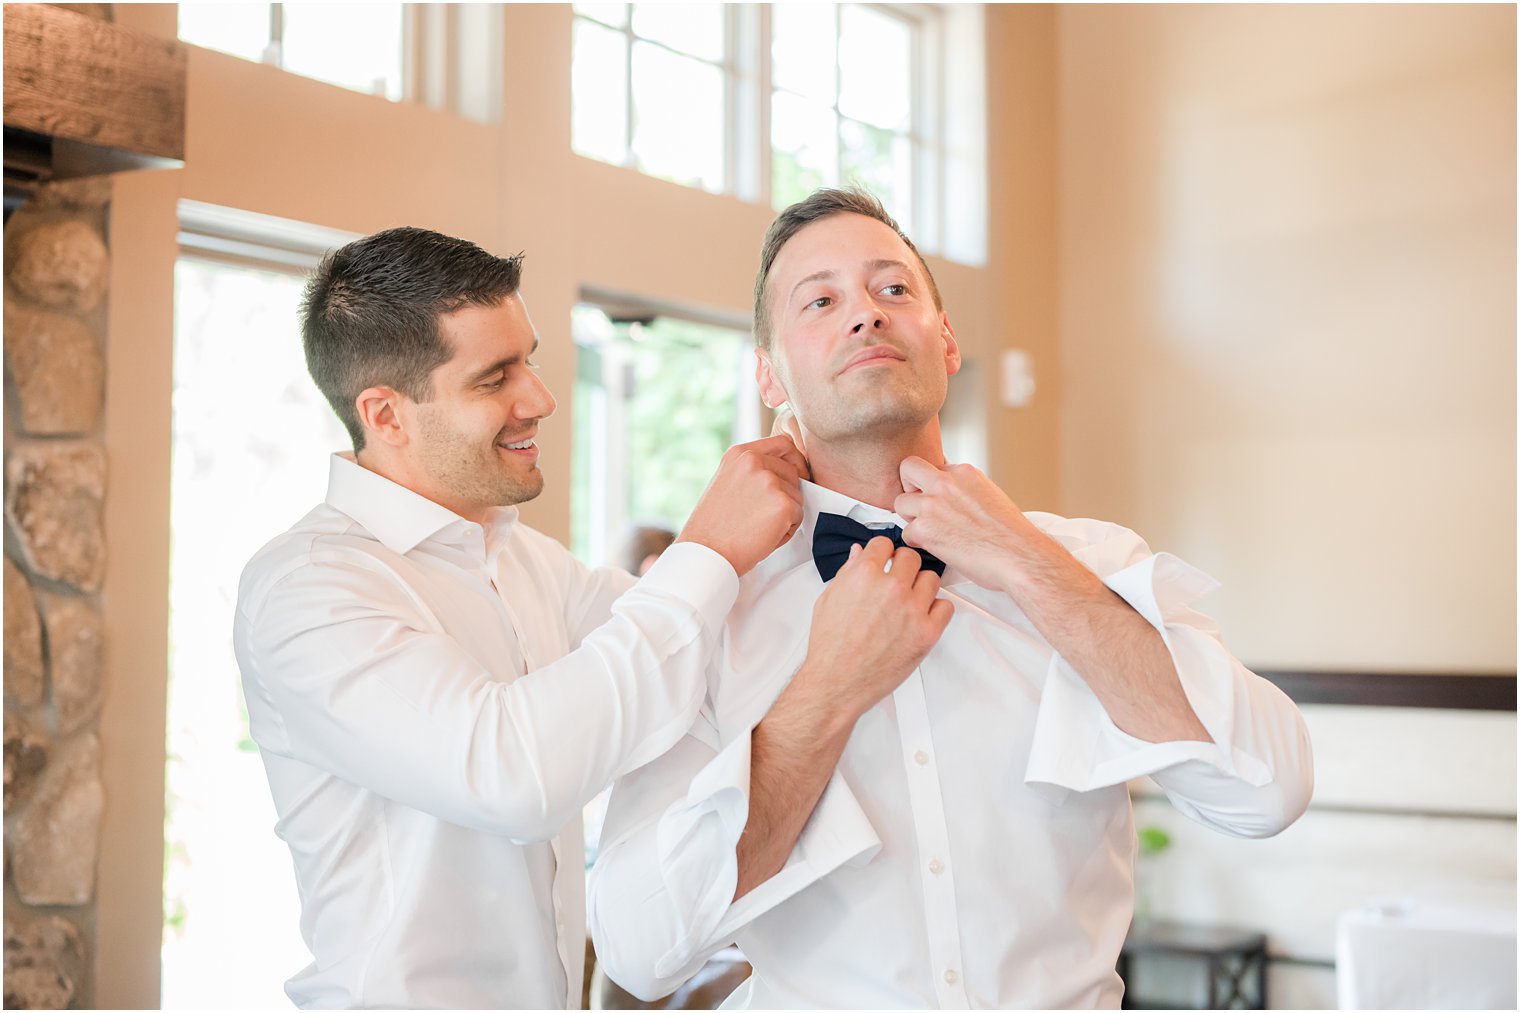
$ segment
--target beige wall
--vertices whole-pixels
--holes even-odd
[[[1510,6],[1071,7],[1060,14],[1061,132],[1062,500],[1067,511],[1120,520],[1226,582],[1208,602],[1243,659],[1264,667],[1513,670],[1515,658],[1515,14]]]
[[[1120,8],[993,6],[987,14],[989,263],[981,269],[932,261],[971,369],[952,386],[953,416],[994,477],[1026,507],[1113,517],[1224,577],[1230,586],[1212,602],[1243,657],[1262,664],[1496,667],[1514,666],[1514,21],[1509,9]],[[498,251],[527,250],[526,297],[543,339],[542,372],[562,405],[543,433],[548,492],[525,511],[530,522],[561,539],[568,535],[570,309],[582,284],[744,314],[767,207],[694,191],[575,157],[569,152],[569,8],[555,4],[505,8],[506,121],[498,127],[359,95],[203,50],[191,51],[186,168],[121,180],[113,210],[115,280],[112,314],[108,446],[114,470],[108,524],[113,562],[107,596],[110,685],[102,729],[108,800],[100,889],[97,1001],[104,1006],[153,1007],[158,997],[167,559],[167,441],[174,200],[182,197],[364,233],[406,222],[464,235]],[[996,352],[1011,347],[1032,352],[1040,390],[1027,409],[996,405]],[[117,5],[119,24],[173,37],[173,5]]]
[[[137,494],[114,491],[108,502],[115,592],[108,602],[110,687],[103,722],[108,782],[107,857],[102,861],[97,1000],[106,1006],[152,1007],[158,998],[167,589],[168,400],[173,287],[174,203],[180,197],[363,233],[410,223],[465,236],[501,252],[527,251],[526,298],[544,344],[538,357],[547,383],[562,399],[543,436],[547,492],[523,511],[530,522],[562,540],[569,535],[570,398],[575,363],[568,318],[582,284],[746,316],[759,242],[772,214],[767,206],[695,191],[574,156],[569,147],[570,9],[563,5],[511,5],[504,9],[506,122],[489,126],[414,105],[390,103],[194,47],[190,51],[185,169],[121,179],[113,208],[119,291],[136,293],[113,304],[108,447],[114,467],[140,469]],[[992,154],[992,167],[1010,159],[991,218],[991,265],[975,268],[931,259],[959,336],[973,360],[1015,338],[1053,361],[1054,9],[1013,8],[993,16],[988,42],[1032,57],[999,71],[1006,86],[994,103],[1025,138]],[[997,410],[997,440],[970,433],[969,445],[989,445],[988,469],[1017,493],[1051,508],[1057,488],[1049,434],[1056,418],[1054,397],[1021,412]],[[119,24],[169,38],[177,33],[174,5],[117,5]],[[980,429],[987,369],[976,368],[952,388],[959,424]],[[1009,309],[1000,276],[1018,271],[1017,305]]]

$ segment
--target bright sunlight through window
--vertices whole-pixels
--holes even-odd
[[[404,4],[373,3],[337,4],[311,3],[199,3],[179,4],[179,36],[182,41],[257,62],[270,63],[288,71],[353,90],[399,100],[403,97]]]
[[[281,984],[311,960],[299,936],[299,902],[288,849],[274,834],[276,815],[261,761],[249,734],[231,636],[238,581],[243,565],[263,543],[298,519],[325,495],[328,450],[344,450],[349,444],[341,426],[306,374],[297,325],[301,276],[184,257],[176,267],[170,587],[170,667],[162,1004],[167,1009],[289,1008]]]

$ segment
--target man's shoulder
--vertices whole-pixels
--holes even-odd
[[[347,515],[324,503],[315,507],[288,529],[270,539],[250,559],[244,568],[239,583],[238,606],[244,612],[255,611],[274,587],[292,574],[307,568],[319,567],[325,562],[345,555],[359,557],[383,550],[378,540]]]

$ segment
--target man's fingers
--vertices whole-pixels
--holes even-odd
[[[747,445],[749,449],[769,456],[782,457],[792,461],[800,466],[805,466],[806,460],[798,445],[789,434],[781,433],[755,441]]]
[[[909,492],[932,490],[941,474],[940,470],[922,458],[915,456],[910,456],[903,459],[900,465],[900,480],[905,490]]]
[[[936,598],[930,606],[928,613],[931,620],[936,624],[939,633],[943,633],[954,613],[954,605],[946,598]]]
[[[915,578],[912,589],[914,594],[926,600],[934,598],[937,594],[941,585],[941,576],[932,570],[925,568],[919,571]]]
[[[911,587],[915,578],[921,569],[922,558],[916,550],[908,547],[895,549],[892,556],[890,576]]]
[[[893,510],[899,516],[910,521],[917,517],[922,511],[926,497],[922,492],[913,491],[899,494],[894,501]]]

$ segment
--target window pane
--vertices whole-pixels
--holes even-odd
[[[836,117],[830,108],[785,92],[776,92],[772,99],[772,202],[778,210],[804,197],[820,186],[833,185],[837,179],[837,150]]]
[[[638,3],[633,5],[633,28],[636,36],[661,43],[672,48],[710,61],[721,62],[724,56],[724,4],[660,4]]]
[[[622,34],[578,18],[574,26],[572,73],[572,145],[577,153],[617,164],[624,163],[627,154],[626,97],[626,40]]]
[[[835,99],[836,63],[835,4],[775,4],[772,8],[772,60],[774,85],[832,105]]]
[[[188,43],[216,50],[256,62],[260,61],[270,40],[270,3],[186,3],[178,5],[179,38]]]
[[[850,120],[843,120],[841,126],[841,178],[845,184],[859,184],[877,195],[903,228],[912,234],[911,200],[912,184],[911,150],[906,137]]]
[[[398,100],[402,97],[402,37],[403,17],[401,4],[323,4],[285,3],[282,66],[288,70],[355,90]]]
[[[907,23],[895,17],[858,5],[847,5],[841,13],[841,37],[839,51],[840,81],[840,111],[842,115],[892,130],[907,129],[910,125],[912,70],[911,33]]]
[[[621,28],[627,24],[627,3],[578,3],[573,5],[574,12],[612,26]]]
[[[176,263],[172,456],[169,663],[167,740],[165,926],[162,945],[162,1006],[166,1009],[271,1009],[289,1005],[281,983],[312,959],[301,940],[299,902],[289,851],[271,830],[277,819],[260,757],[249,735],[231,636],[239,573],[260,544],[318,503],[326,490],[327,452],[350,446],[343,429],[306,373],[297,315],[303,277],[183,259]]]
[[[644,43],[635,43],[633,56],[634,128],[633,151],[638,165],[647,173],[681,183],[698,185],[715,192],[722,191],[724,170],[724,79],[720,69]]]

